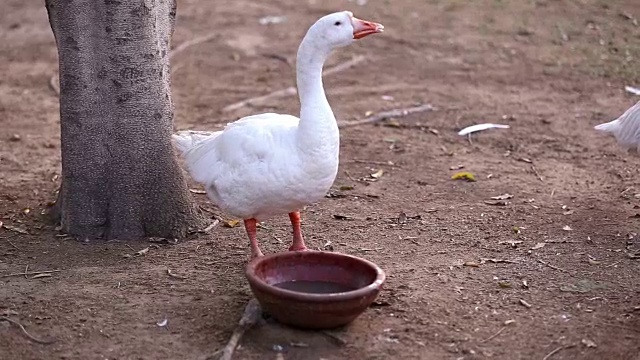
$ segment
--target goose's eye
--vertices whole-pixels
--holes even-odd
[[[337,21],[333,24],[336,26],[339,26],[343,23],[341,21]]]

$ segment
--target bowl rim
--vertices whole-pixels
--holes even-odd
[[[275,294],[276,296],[293,300],[311,302],[344,301],[366,296],[381,289],[386,277],[384,271],[376,264],[368,260],[351,255],[337,252],[331,252],[311,250],[303,251],[288,251],[275,253],[254,258],[246,265],[245,274],[249,282],[263,292]],[[258,276],[255,272],[256,265],[263,261],[278,257],[300,256],[300,253],[305,253],[322,254],[322,256],[350,258],[356,261],[363,263],[373,269],[376,274],[375,280],[367,286],[346,292],[326,294],[303,293],[279,288],[269,284]]]

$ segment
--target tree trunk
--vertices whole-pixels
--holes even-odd
[[[49,19],[57,44],[59,60],[62,169],[62,182],[55,211],[63,228],[68,234],[82,238],[132,239],[146,237],[184,237],[189,229],[200,228],[204,223],[204,219],[193,203],[172,148],[170,137],[173,130],[173,109],[170,89],[169,50],[175,19],[176,0],[46,0]]]

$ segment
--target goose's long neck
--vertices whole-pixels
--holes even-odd
[[[322,80],[322,73],[323,65],[329,55],[330,51],[316,45],[312,36],[306,35],[298,49],[296,66],[297,72],[297,87],[301,106],[300,115],[300,122],[298,130],[298,139],[303,150],[315,152],[326,152],[337,151],[336,145],[339,140],[338,128],[334,115],[326,97]],[[327,148],[331,144],[331,149]]]

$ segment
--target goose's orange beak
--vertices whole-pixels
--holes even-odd
[[[352,16],[353,35],[354,39],[360,39],[366,36],[371,34],[383,32],[384,28],[383,24],[361,20]]]

